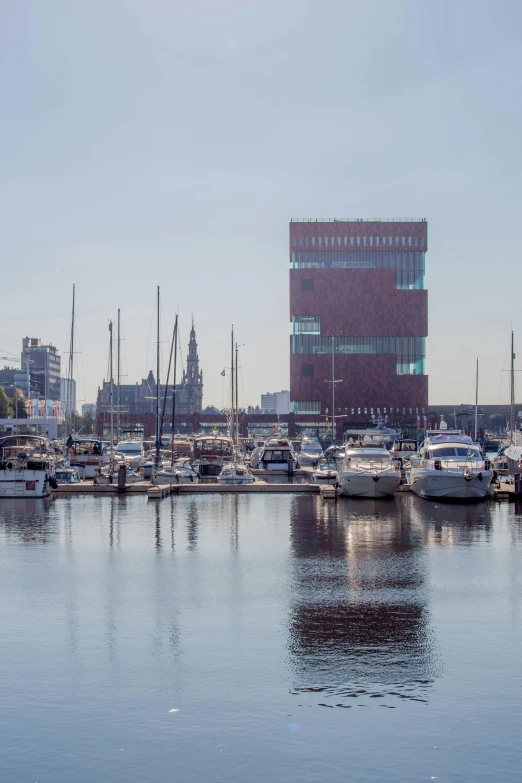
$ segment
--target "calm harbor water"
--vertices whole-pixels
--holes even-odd
[[[97,783],[167,781],[401,781],[515,781],[520,779],[520,707],[522,676],[522,510],[513,504],[466,506],[438,505],[406,495],[390,502],[341,500],[337,503],[306,495],[185,495],[154,503],[144,498],[78,497],[47,501],[2,501],[0,508],[1,607],[0,778],[7,783]]]

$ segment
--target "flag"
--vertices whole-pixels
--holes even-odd
[[[223,369],[221,373],[219,374],[224,377],[225,375],[225,370]]]

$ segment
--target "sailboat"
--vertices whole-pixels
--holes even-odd
[[[233,426],[233,430],[235,437],[235,462],[225,463],[217,479],[218,484],[250,484],[255,481],[254,477],[249,468],[243,463],[239,461],[239,422],[238,399],[238,346],[236,342],[235,349],[235,379],[235,383],[232,388],[235,386],[235,400],[233,391],[232,396],[232,401],[231,432]],[[234,362],[234,350],[232,356],[232,362]]]
[[[514,372],[514,362],[515,358],[514,347],[514,336],[512,330],[511,335],[510,385],[510,393],[509,444],[504,450],[504,455],[507,460],[509,473],[516,479],[522,472],[522,432],[519,425],[517,427],[517,418],[515,414],[515,395]]]

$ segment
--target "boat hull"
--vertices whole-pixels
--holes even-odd
[[[389,473],[377,475],[371,474],[350,473],[341,471],[339,475],[339,494],[350,497],[383,498],[392,498],[395,494],[400,482],[400,475]]]
[[[454,501],[461,502],[480,502],[487,498],[492,477],[492,471],[485,470],[467,477],[461,473],[453,471],[423,470],[412,470],[410,474],[411,489],[414,494],[425,499]]]
[[[49,477],[46,471],[35,471],[34,470],[6,470],[0,472],[0,498],[39,498],[48,497],[51,493],[51,489],[49,483]]]
[[[508,465],[508,470],[510,475],[514,476],[518,473],[522,473],[521,463],[522,459],[522,447],[511,445],[505,449],[503,455],[507,461]]]

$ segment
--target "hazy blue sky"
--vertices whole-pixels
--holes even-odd
[[[79,400],[92,401],[107,368],[108,322],[121,306],[128,382],[137,381],[149,370],[154,349],[150,332],[156,285],[161,283],[165,326],[170,330],[178,306],[184,347],[194,312],[205,384],[205,403],[224,404],[227,384],[219,375],[228,355],[230,323],[234,322],[242,349],[243,403],[258,404],[260,392],[288,388],[288,222],[291,217],[425,216],[429,222],[427,269],[430,311],[427,367],[432,404],[473,399],[475,356],[481,358],[481,397],[484,402],[507,401],[508,334],[512,325],[522,346],[520,295],[522,235],[521,188],[522,3],[475,0],[316,1],[297,0],[1,0],[0,5],[1,159],[0,234],[2,261],[0,349],[17,354],[26,333],[66,350],[72,282],[77,283]]]

